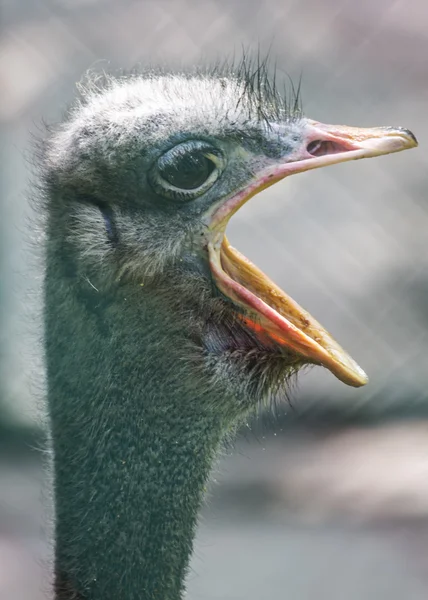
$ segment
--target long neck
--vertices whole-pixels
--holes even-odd
[[[159,328],[168,326],[153,321],[153,315],[125,304],[130,298],[126,291],[122,293],[123,309],[121,319],[115,307],[119,298],[105,302],[87,285],[83,294],[75,294],[75,286],[58,285],[58,274],[48,270],[46,284],[46,331],[48,374],[48,395],[54,444],[56,492],[56,551],[59,598],[82,598],[86,600],[178,600],[181,595],[205,483],[225,425],[206,410],[213,403],[187,381],[188,375],[177,354],[183,343],[172,323],[170,335],[159,334]]]

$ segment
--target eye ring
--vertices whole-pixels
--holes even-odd
[[[198,140],[194,140],[178,144],[160,156],[149,172],[148,176],[150,184],[157,193],[170,199],[182,201],[188,201],[200,196],[213,186],[225,168],[225,160],[223,154],[209,143]]]

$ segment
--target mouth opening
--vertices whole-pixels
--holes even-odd
[[[321,365],[329,369],[339,380],[356,388],[367,383],[368,378],[359,366],[315,319],[250,261],[230,245],[225,235],[227,223],[236,211],[253,196],[289,175],[341,162],[362,158],[374,157],[415,147],[417,143],[412,133],[405,129],[388,127],[363,129],[344,126],[325,125],[314,121],[306,120],[304,141],[288,161],[267,167],[246,187],[224,202],[210,217],[208,244],[209,261],[212,274],[218,289],[237,306],[244,322],[257,334],[277,345],[293,352],[305,362]]]

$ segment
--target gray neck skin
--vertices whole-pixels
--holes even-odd
[[[46,278],[46,346],[48,370],[48,394],[55,457],[58,597],[94,600],[177,600],[181,595],[205,483],[221,437],[231,420],[222,422],[215,407],[215,398],[203,369],[198,373],[198,359],[190,368],[182,359],[190,343],[184,338],[182,324],[175,322],[159,302],[152,302],[150,294],[134,284],[117,288],[109,293],[98,293],[83,279],[60,269],[61,259],[48,257],[48,266]]]

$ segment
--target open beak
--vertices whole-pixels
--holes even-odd
[[[324,366],[346,384],[357,387],[368,382],[366,374],[317,321],[244,256],[230,245],[225,235],[226,225],[233,214],[253,196],[289,175],[345,161],[377,156],[416,147],[417,141],[413,134],[406,129],[389,127],[371,128],[356,128],[344,126],[327,125],[306,119],[304,136],[300,147],[287,157],[285,162],[269,166],[256,175],[250,184],[223,203],[214,214],[210,223],[210,234],[208,246],[210,267],[217,287],[242,310],[242,321],[260,337],[295,353],[304,361]]]

